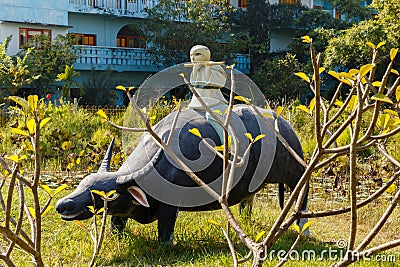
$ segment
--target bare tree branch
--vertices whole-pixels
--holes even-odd
[[[113,127],[120,130],[124,131],[135,132],[146,132],[146,129],[144,128],[134,128],[122,126],[116,124],[108,120],[107,119],[107,123]]]
[[[366,199],[357,203],[357,207],[358,209],[363,207],[375,200],[380,196],[397,180],[400,175],[400,170],[394,174],[381,188],[376,191]],[[330,216],[342,214],[350,211],[352,207],[345,207],[345,208],[330,210],[321,211],[309,212],[301,212],[300,217],[303,218],[313,218]]]
[[[396,207],[399,202],[400,198],[400,190],[397,190],[397,192],[394,197],[390,204],[387,208],[386,210],[379,220],[371,230],[369,234],[365,237],[357,247],[355,250],[358,251],[365,249],[381,230]]]

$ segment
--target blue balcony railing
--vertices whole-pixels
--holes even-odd
[[[250,56],[246,54],[237,54],[235,57],[234,62],[235,60],[235,68],[240,71],[244,73],[245,74],[249,74],[250,72]]]
[[[76,70],[89,70],[93,69],[98,70],[104,70],[108,69],[119,72],[133,71],[156,72],[164,68],[164,66],[154,64],[150,56],[145,49],[135,48],[107,47],[93,46],[75,46],[79,56],[74,66]],[[248,74],[250,70],[250,59],[248,55],[240,55],[235,56],[235,68],[244,73]]]
[[[135,48],[108,47],[92,46],[74,46],[78,51],[79,56],[75,64],[75,69],[80,70],[92,70],[90,69],[103,70],[108,69],[119,72],[132,71],[140,71],[155,72],[161,69],[163,66],[156,66],[150,58],[149,54],[147,53],[145,49]]]
[[[72,12],[84,13],[99,14],[103,14],[121,16],[139,17],[143,17],[145,8],[152,9],[158,2],[158,0],[137,0],[133,1],[121,0],[69,0],[69,11]]]

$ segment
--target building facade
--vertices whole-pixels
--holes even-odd
[[[15,54],[36,35],[48,35],[53,39],[58,35],[73,34],[77,41],[76,48],[80,51],[78,59],[74,66],[81,74],[78,82],[82,83],[93,73],[107,70],[113,72],[113,76],[118,78],[118,84],[138,85],[151,74],[163,68],[164,66],[154,65],[146,51],[146,43],[140,30],[140,22],[145,16],[144,9],[154,7],[158,0],[60,0],[56,1],[34,0],[1,0],[0,5],[0,39],[1,43],[7,36],[12,36],[8,51],[11,55]],[[289,29],[280,29],[274,32],[271,42],[271,50],[284,50],[294,37]],[[270,0],[270,4],[301,4],[311,8],[319,8],[330,12],[333,16],[337,15],[324,0]],[[248,73],[250,64],[248,55],[238,55],[236,67],[244,73]],[[246,9],[249,0],[231,0],[232,5]]]
[[[289,45],[292,41],[296,31],[295,26],[290,24],[290,20],[288,22],[289,24],[282,27],[272,27],[271,32],[271,39],[270,48],[271,52],[285,51]],[[340,10],[335,9],[328,1],[322,0],[269,0],[269,4],[296,5],[301,5],[305,6],[309,8],[318,9],[323,11],[338,19],[343,19],[344,15],[341,14]],[[362,6],[366,6],[372,3],[372,0],[367,0],[360,3]]]
[[[13,36],[8,50],[9,54],[13,55],[17,53],[23,45],[25,45],[33,36],[38,34],[41,35],[43,34],[51,36],[53,38],[60,34],[64,35],[68,33],[69,24],[67,8],[68,10],[68,1],[56,1],[50,6],[48,1],[40,0],[2,0],[0,4],[0,41],[2,42],[6,37]]]

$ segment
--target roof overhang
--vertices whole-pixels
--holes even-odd
[[[35,22],[27,21],[14,21],[2,20],[1,19],[0,24],[3,23],[20,24],[36,25],[38,26],[55,27],[68,28],[72,28],[72,26],[67,25],[55,24],[51,24]]]

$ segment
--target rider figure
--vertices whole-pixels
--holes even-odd
[[[225,111],[227,102],[220,90],[225,85],[227,77],[226,73],[221,66],[224,62],[216,62],[210,61],[211,52],[206,46],[200,45],[195,45],[190,51],[190,57],[193,67],[190,79],[191,84],[205,103],[209,107],[213,110],[218,109],[223,112]],[[188,106],[190,108],[200,110],[204,110],[197,98],[193,96]]]

